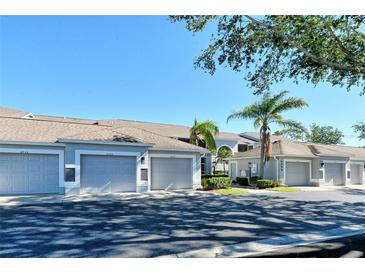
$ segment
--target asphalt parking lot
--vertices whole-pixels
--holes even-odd
[[[204,248],[211,248],[218,245],[229,245],[292,234],[327,230],[345,225],[358,224],[365,224],[365,191],[356,189],[342,189],[330,191],[262,194],[264,195],[221,196],[199,192],[155,193],[139,195],[117,195],[100,198],[96,197],[90,199],[66,200],[62,202],[46,203],[36,201],[31,204],[0,206],[0,257],[153,257],[178,253]]]

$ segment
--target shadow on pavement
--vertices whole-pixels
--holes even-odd
[[[0,207],[0,257],[151,257],[188,251],[223,244],[227,245],[294,233],[304,233],[309,230],[326,230],[348,224],[365,223],[365,202],[352,203],[328,200],[319,202],[297,201],[282,197],[264,196],[218,196],[197,193],[193,195],[173,195],[157,198],[151,195],[142,199],[132,196],[127,199],[119,198],[108,200],[38,204],[18,206]]]

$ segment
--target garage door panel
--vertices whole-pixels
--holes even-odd
[[[169,189],[173,190],[180,189],[191,189],[193,185],[192,164],[192,159],[188,158],[164,158],[152,157],[151,160],[151,172],[152,176],[151,189],[154,190],[162,190]]]
[[[358,164],[351,164],[350,167],[350,172],[351,174],[350,179],[352,184],[362,184],[362,175],[361,177],[362,169],[362,165]]]
[[[54,155],[38,154],[4,154],[0,154],[0,194],[6,195],[21,194],[26,194],[59,193],[59,156],[55,154]]]
[[[325,163],[325,184],[330,185],[343,185],[345,184],[344,173],[344,164],[340,163]]]
[[[309,163],[303,162],[287,162],[286,165],[286,184],[290,186],[298,186],[309,185],[310,179],[310,172]]]
[[[123,192],[136,192],[136,157],[128,156],[115,156],[93,155],[81,155],[81,193],[100,193]]]

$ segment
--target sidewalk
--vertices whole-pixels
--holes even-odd
[[[319,231],[309,231],[304,234],[297,234],[293,233],[280,237],[273,237],[257,241],[247,242],[240,244],[216,246],[217,247],[195,250],[182,253],[161,256],[158,258],[236,258],[260,256],[261,255],[270,252],[278,251],[295,247],[308,245],[341,238],[365,234],[365,224],[363,225],[352,225],[344,226],[329,230]]]
[[[352,189],[363,190],[365,191],[365,185],[351,185],[349,186],[323,186],[319,187],[315,186],[298,186],[294,187],[297,188],[304,192],[321,192],[332,191],[348,189]],[[246,190],[251,194],[268,194],[279,193],[281,192],[277,192],[263,189],[255,189],[243,188]]]

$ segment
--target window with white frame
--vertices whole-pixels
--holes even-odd
[[[76,169],[75,165],[66,165],[65,168],[65,173],[64,178],[65,176],[65,182],[75,182],[76,180]]]

